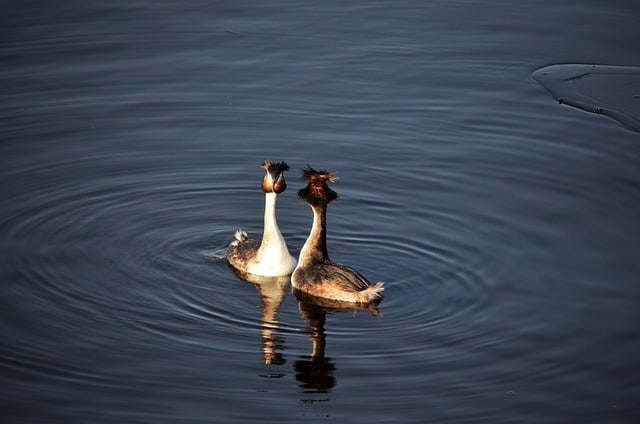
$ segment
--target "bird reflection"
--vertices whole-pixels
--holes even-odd
[[[278,336],[277,332],[279,324],[277,320],[277,316],[278,310],[287,292],[287,288],[290,282],[290,276],[268,277],[253,275],[236,269],[230,266],[238,278],[254,284],[260,295],[263,307],[262,309],[261,324],[262,350],[265,364],[281,365],[286,362],[281,352],[284,348],[284,339]]]
[[[312,342],[311,354],[295,362],[296,379],[300,382],[300,386],[308,393],[327,393],[336,385],[337,381],[334,375],[336,368],[331,358],[325,356],[326,342],[325,325],[327,312],[338,312],[351,309],[356,310],[360,309],[368,311],[373,316],[380,317],[381,313],[377,303],[363,304],[356,304],[349,302],[340,302],[311,296],[294,288],[292,290],[299,302],[299,309],[310,330],[310,338]]]
[[[307,324],[312,344],[310,355],[301,357],[294,365],[297,380],[306,393],[327,393],[336,385],[337,381],[334,375],[336,368],[332,358],[325,356],[326,344],[325,324],[327,312],[332,313],[337,313],[350,310],[364,310],[376,317],[382,316],[377,302],[366,304],[357,304],[349,302],[342,302],[311,296],[292,287],[293,292],[297,299],[300,312]],[[254,284],[260,295],[263,306],[261,320],[262,352],[265,364],[281,365],[286,363],[282,352],[284,349],[284,339],[278,335],[279,324],[277,318],[278,310],[286,295],[291,276],[271,277],[258,276],[240,271],[230,266],[236,276],[240,279]],[[319,402],[324,400],[312,399],[304,402]]]

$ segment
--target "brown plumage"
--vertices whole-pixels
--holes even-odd
[[[332,262],[329,258],[326,243],[326,210],[329,203],[338,197],[337,193],[328,186],[327,182],[334,182],[337,178],[334,171],[328,170],[317,171],[308,166],[302,172],[302,178],[307,181],[307,186],[298,192],[299,197],[306,201],[312,209],[314,217],[312,228],[308,237],[300,253],[298,264],[292,275],[292,284],[294,288],[310,295],[323,298],[356,303],[368,303],[382,299],[383,283],[370,284],[365,277],[353,268],[337,263]]]
[[[305,180],[308,182],[307,186],[298,191],[298,196],[311,205],[325,206],[332,201],[338,198],[338,194],[329,187],[327,182],[335,182],[338,178],[335,171],[329,170],[316,171],[308,165],[307,168],[302,169],[301,179]]]

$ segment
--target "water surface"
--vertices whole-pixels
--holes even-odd
[[[139,2],[8,2],[3,8],[0,45],[1,115],[0,314],[3,418],[13,422],[298,422],[302,420],[350,422],[630,422],[637,416],[639,331],[640,137],[616,121],[556,103],[531,74],[555,63],[640,67],[640,8],[635,1],[596,2],[536,1],[527,3],[451,1],[263,2]],[[278,223],[293,253],[297,254],[311,226],[311,209],[296,197],[299,167],[334,168],[341,178],[332,186],[341,197],[328,208],[328,249],[333,260],[354,266],[372,281],[386,282],[379,318],[365,310],[325,309],[297,300],[286,280],[251,283],[238,279],[222,257],[238,226],[259,237],[262,222],[261,161],[268,158],[289,162],[288,189],[278,200]]]

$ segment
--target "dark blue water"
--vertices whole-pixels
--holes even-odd
[[[536,70],[555,63],[640,67],[640,5],[634,1],[554,1],[527,2],[419,1],[295,2],[5,1],[0,19],[0,149],[2,185],[0,189],[0,414],[6,422],[302,422],[631,422],[638,416],[640,329],[640,135],[610,118],[558,104],[532,76]],[[238,279],[225,263],[224,250],[238,226],[259,237],[262,223],[261,161],[268,158],[289,162],[289,190],[278,199],[278,223],[293,253],[297,254],[311,226],[311,210],[296,197],[298,169],[306,165],[337,170],[341,178],[333,187],[341,196],[328,210],[328,249],[333,260],[354,266],[371,280],[386,282],[380,318],[361,310],[327,310],[297,301],[286,280],[255,285]],[[607,96],[621,99],[634,117],[640,109],[636,85],[616,80]]]

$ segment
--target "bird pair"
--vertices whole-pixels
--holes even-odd
[[[231,266],[242,272],[259,276],[273,277],[291,275],[291,282],[294,289],[310,296],[337,301],[363,304],[377,301],[382,299],[383,283],[370,284],[362,274],[348,266],[333,262],[329,259],[326,242],[326,213],[328,204],[339,196],[328,186],[327,182],[334,182],[337,178],[332,170],[317,171],[308,166],[302,170],[302,177],[308,184],[298,192],[299,197],[306,201],[313,211],[313,222],[311,230],[301,250],[297,261],[289,252],[276,220],[275,209],[277,195],[287,190],[284,174],[289,168],[286,162],[266,160],[260,165],[266,172],[262,182],[262,189],[265,194],[264,228],[262,240],[249,239],[245,231],[239,230],[235,232],[235,240],[230,243],[227,253],[227,258]]]

